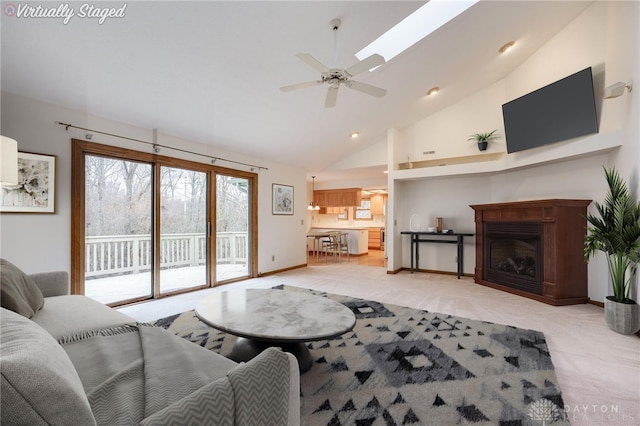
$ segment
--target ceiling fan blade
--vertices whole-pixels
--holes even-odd
[[[325,108],[330,108],[335,106],[337,101],[338,90],[338,86],[330,86],[327,91],[325,102]]]
[[[346,86],[352,89],[374,96],[378,97],[382,97],[386,95],[387,91],[381,88],[367,84],[355,81],[347,81]]]
[[[307,53],[297,53],[296,56],[303,61],[321,73],[329,72],[330,70],[320,62],[311,55]]]
[[[307,82],[290,85],[282,87],[279,89],[283,92],[287,92],[300,89],[311,87],[318,85],[323,83],[320,81],[309,81],[311,82]]]
[[[385,58],[378,54],[372,54],[372,55],[362,60],[347,68],[346,70],[352,77],[360,73],[376,67],[385,63]]]

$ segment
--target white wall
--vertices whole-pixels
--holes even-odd
[[[338,170],[349,169],[382,165],[386,164],[386,140],[383,139],[355,153],[350,155],[335,163],[328,170]],[[356,139],[350,142],[355,144],[359,143]]]
[[[596,2],[503,80],[448,108],[430,116],[395,134],[390,143],[389,167],[406,160],[405,155],[412,155],[412,161],[431,159],[421,156],[423,150],[435,150],[437,155],[452,157],[470,155],[469,148],[463,142],[468,134],[498,128],[502,135],[501,104],[589,66],[593,67],[595,92],[599,94],[602,88],[617,81],[640,82],[639,53],[640,6],[638,2]],[[473,212],[469,204],[552,198],[568,198],[602,200],[607,190],[601,167],[615,165],[637,194],[640,134],[638,124],[640,91],[634,90],[620,98],[597,102],[600,119],[600,141],[608,143],[614,138],[620,138],[621,147],[611,153],[545,164],[530,168],[470,176],[434,177],[412,180],[389,179],[390,200],[394,208],[389,219],[397,221],[390,243],[389,269],[409,266],[409,239],[398,235],[400,231],[409,229],[410,215],[419,214],[424,227],[435,224],[435,216],[444,217],[445,227],[464,232],[474,232]],[[420,268],[455,271],[455,247],[422,244]],[[605,263],[602,258],[596,258],[589,265],[589,298],[602,302],[610,292]],[[464,272],[473,273],[475,252],[472,239],[465,243]],[[504,150],[504,146],[494,146],[493,150]],[[525,151],[520,157],[531,155]]]
[[[454,177],[450,178],[442,177],[429,179],[403,182],[396,186],[395,195],[398,201],[398,207],[397,211],[399,220],[398,227],[402,231],[410,230],[411,216],[415,215],[419,219],[413,223],[425,232],[428,226],[436,227],[436,217],[443,217],[443,229],[450,229],[462,233],[475,233],[474,214],[469,205],[485,203],[491,193],[491,187],[488,181],[474,177]],[[457,270],[455,259],[457,253],[455,244],[420,244],[420,268],[453,272]],[[475,264],[475,238],[465,238],[463,272],[473,275]],[[406,267],[410,266],[410,241],[407,235],[401,237],[402,251],[402,266]]]
[[[622,97],[608,101],[604,112],[607,124],[614,128],[619,128],[623,131],[621,137],[625,142],[622,148],[611,156],[612,162],[620,171],[622,176],[629,182],[631,190],[635,192],[636,200],[640,200],[640,91],[638,87],[640,80],[640,2],[617,2],[609,6],[608,25],[612,28],[618,28],[618,31],[611,31],[607,40],[607,72],[605,82],[605,87],[618,81],[632,81],[636,89]],[[636,275],[631,297],[636,301],[640,300],[640,277]],[[600,280],[606,280],[605,273],[600,273]],[[600,257],[599,262],[604,266],[604,260]]]
[[[19,151],[53,155],[57,155],[56,214],[0,214],[0,256],[11,261],[30,273],[54,270],[70,271],[71,165],[71,138],[84,139],[87,132],[56,126],[57,121],[147,141],[153,141],[153,130],[140,128],[90,115],[83,111],[72,110],[3,92],[1,100],[2,113],[1,134],[17,139]],[[269,168],[258,172],[258,264],[260,273],[306,264],[305,250],[307,223],[306,209],[307,197],[306,173],[304,169],[222,151],[196,142],[183,140],[164,134],[159,130],[158,143],[261,166]],[[294,216],[272,215],[271,183],[294,185]],[[92,142],[110,144],[150,153],[150,146],[117,138],[94,134]],[[210,161],[201,157],[163,149],[160,154],[196,161]],[[219,161],[220,166],[245,170],[249,168]]]
[[[399,162],[406,162],[408,157],[413,162],[465,156],[479,155],[476,142],[468,141],[470,134],[489,132],[497,128],[496,134],[500,138],[490,143],[486,154],[502,152],[506,152],[506,146],[504,142],[504,129],[501,106],[505,96],[505,82],[501,81],[478,92],[458,103],[442,110],[406,128],[401,131],[402,145]]]

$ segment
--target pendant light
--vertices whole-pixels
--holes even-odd
[[[309,203],[308,210],[320,210],[320,206],[317,204],[316,203],[314,207],[313,198],[314,198],[313,195],[312,196],[312,202]],[[315,177],[317,176],[312,176],[312,194],[315,192]]]

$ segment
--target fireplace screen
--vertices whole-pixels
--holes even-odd
[[[484,267],[486,280],[500,284],[534,293],[541,294],[542,282],[542,264],[541,225],[536,223],[489,223],[485,224],[485,245],[484,249],[485,263]]]
[[[504,272],[519,275],[524,275],[534,278],[536,277],[536,261],[537,239],[527,239],[510,238],[506,239],[500,239],[492,243],[490,247],[490,269],[495,269]]]

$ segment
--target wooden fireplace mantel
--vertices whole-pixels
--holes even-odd
[[[474,205],[469,206],[475,210],[476,234],[476,251],[475,282],[479,284],[516,294],[556,306],[585,303],[589,302],[588,293],[587,265],[584,259],[584,241],[586,234],[586,212],[591,200],[563,199],[540,200]],[[541,294],[532,293],[486,280],[484,272],[484,225],[489,222],[538,223],[542,225],[543,263],[543,278]]]

